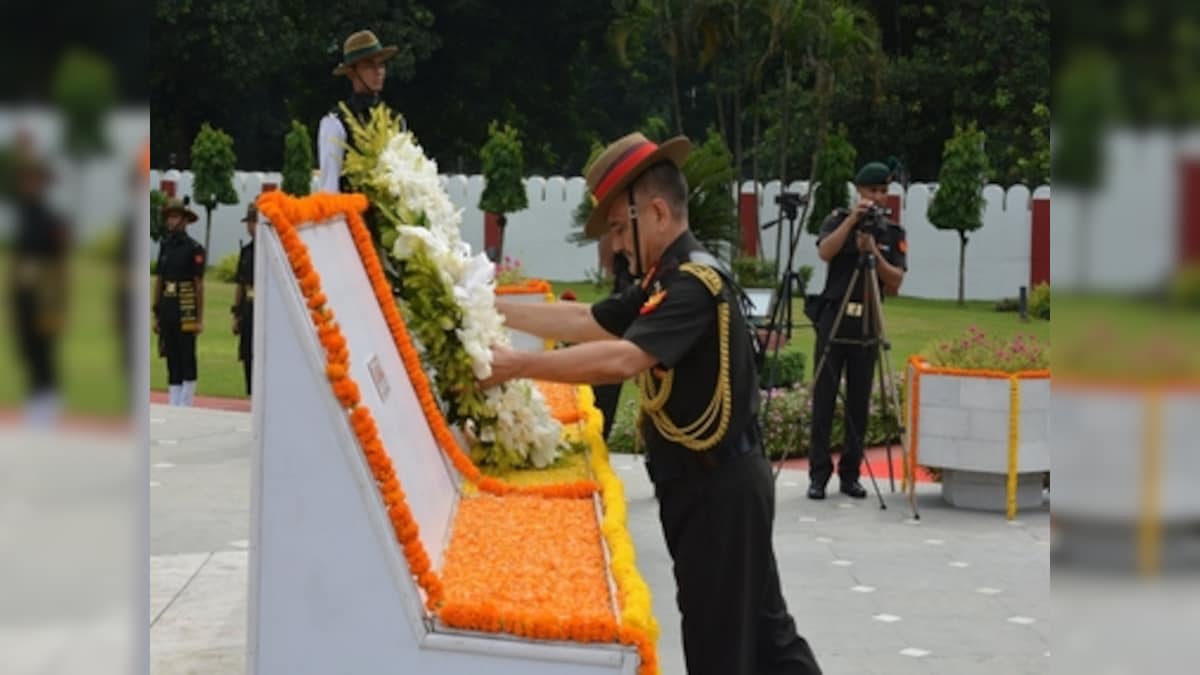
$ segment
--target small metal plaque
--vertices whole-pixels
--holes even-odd
[[[383,369],[380,363],[377,355],[372,355],[366,364],[377,391],[382,401],[386,401],[390,392],[390,387]]]

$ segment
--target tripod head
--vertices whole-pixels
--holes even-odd
[[[780,223],[786,219],[792,223],[794,223],[798,217],[800,207],[808,203],[808,196],[792,192],[784,191],[775,197],[774,203],[780,207],[780,214],[778,218],[762,225],[763,230],[769,229]]]

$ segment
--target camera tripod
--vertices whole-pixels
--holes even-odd
[[[876,259],[870,252],[861,255],[841,300],[836,314],[825,340],[814,372],[810,394],[811,401],[823,370],[828,362],[832,344],[849,344],[874,349],[884,415],[893,414],[898,434],[904,437],[907,433],[901,414],[898,392],[888,356],[891,348],[885,329]],[[862,329],[860,338],[843,338],[838,335],[860,277],[865,277],[863,301],[860,305]],[[872,468],[864,453],[863,461],[881,509],[887,509]],[[866,429],[857,430],[847,413],[846,420],[848,437],[857,437],[860,446],[865,445]],[[886,447],[891,492],[895,492],[895,485],[892,458],[893,441],[889,435]],[[911,486],[916,470],[906,458],[904,463],[905,479]],[[837,379],[833,385],[844,410],[848,410],[848,402]],[[908,490],[909,503],[915,520],[921,519],[915,501],[915,491]],[[871,421],[868,414],[867,425]]]
[[[778,226],[775,251],[775,269],[778,270],[782,252],[782,224],[786,219],[788,227],[788,255],[785,268],[773,295],[767,326],[768,340],[773,336],[777,338],[781,326],[786,338],[790,340],[793,327],[792,299],[796,289],[799,289],[799,297],[804,298],[807,283],[794,268],[795,252],[803,230],[796,228],[799,206],[808,202],[807,197],[785,191],[776,197],[776,203],[780,205],[780,216],[775,220],[762,225],[763,231]],[[777,358],[780,341],[775,339],[772,356]],[[772,376],[770,383],[774,384]]]
[[[782,224],[786,219],[788,226],[788,247],[787,265],[774,291],[765,327],[765,336],[760,332],[759,350],[766,368],[765,380],[760,385],[767,393],[759,417],[766,426],[778,372],[779,354],[781,346],[790,339],[794,325],[792,305],[795,289],[799,291],[799,298],[805,298],[806,282],[794,269],[795,251],[802,233],[796,226],[799,205],[807,203],[807,197],[785,191],[775,198],[780,207],[780,214],[777,219],[762,225],[763,230],[778,226],[775,251],[775,269],[778,270],[782,251]],[[786,457],[786,451],[773,474],[776,479]]]

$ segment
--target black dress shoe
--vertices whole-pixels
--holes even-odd
[[[813,483],[809,486],[807,493],[807,498],[814,500],[822,500],[826,498],[826,490],[824,486]]]
[[[855,480],[856,481],[842,482],[839,489],[841,493],[856,499],[864,499],[867,495],[866,489],[861,485],[859,481]]]

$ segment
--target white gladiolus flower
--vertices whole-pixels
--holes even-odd
[[[453,298],[461,312],[461,321],[456,325],[451,316],[416,317],[425,321],[435,321],[445,330],[453,330],[471,362],[473,375],[481,380],[491,375],[492,345],[509,345],[509,336],[495,304],[494,266],[483,253],[472,256],[469,245],[462,240],[460,229],[462,212],[454,207],[443,187],[435,163],[426,156],[411,134],[406,132],[391,137],[379,157],[378,170],[382,183],[395,201],[389,205],[407,225],[399,226],[392,256],[406,261],[421,251],[435,267],[445,295]],[[481,424],[476,420],[468,420],[464,426],[478,430],[478,439],[493,446],[503,457],[520,463],[526,460],[541,469],[555,461],[561,437],[561,426],[551,415],[539,390],[528,379],[509,382],[483,393],[485,402],[496,424]],[[415,226],[423,217],[428,227]]]

